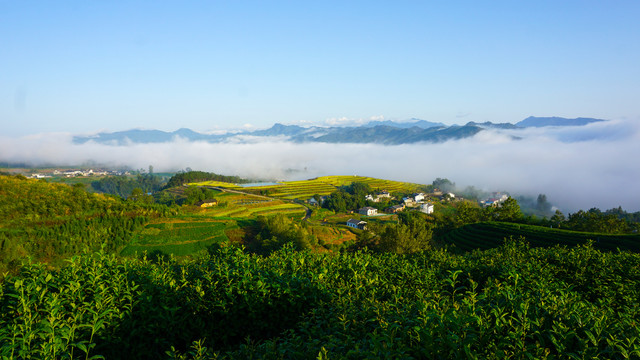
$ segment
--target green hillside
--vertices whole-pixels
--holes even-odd
[[[86,251],[94,251],[102,249],[111,252],[118,251],[129,242],[134,232],[150,219],[169,215],[173,211],[164,206],[125,201],[116,197],[87,193],[82,185],[69,186],[64,184],[54,184],[39,180],[32,180],[21,177],[0,176],[0,278],[5,271],[17,269],[22,261],[29,259],[59,265],[68,257]]]

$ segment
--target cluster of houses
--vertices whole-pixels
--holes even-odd
[[[403,202],[400,204],[391,206],[385,209],[385,212],[390,214],[397,213],[404,210],[408,207],[417,208],[421,211],[427,214],[432,214],[434,211],[434,206],[432,203],[426,202],[426,195],[423,193],[416,193],[403,198]],[[358,209],[358,214],[365,216],[373,216],[378,215],[378,209],[369,206]],[[358,219],[349,219],[346,224],[346,225],[356,229],[366,229],[366,222]],[[366,199],[374,202],[378,202],[384,198],[390,199],[392,195],[385,191],[375,195],[367,195]]]
[[[383,191],[375,195],[369,194],[365,196],[365,200],[368,200],[376,203],[384,200],[387,199],[387,200],[392,198],[391,194],[387,191]]]
[[[403,200],[403,205],[396,205],[395,207],[391,207],[388,212],[395,212],[399,211],[404,210],[405,207],[413,207],[413,208],[417,207],[420,211],[425,213],[430,214],[434,212],[434,205],[430,203],[425,201],[426,199],[426,194],[422,193],[415,193],[410,196],[404,197]],[[401,208],[398,206],[404,206]]]
[[[28,177],[37,179],[50,178],[53,176],[76,177],[83,176],[104,176],[111,175],[115,176],[126,175],[130,175],[129,171],[109,171],[100,169],[96,170],[92,169],[84,170],[74,169],[70,169],[62,170],[56,169],[49,173],[33,173]]]
[[[493,192],[489,198],[480,201],[481,205],[484,207],[498,206],[508,199],[510,197],[506,194],[505,194],[498,192]]]

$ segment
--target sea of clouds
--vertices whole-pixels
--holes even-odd
[[[489,191],[507,191],[514,194],[535,196],[543,192],[552,203],[567,212],[594,207],[605,209],[621,206],[628,211],[640,211],[640,124],[633,121],[609,121],[578,127],[551,127],[504,131],[486,130],[471,138],[434,144],[426,143],[388,146],[372,144],[293,143],[284,138],[235,137],[223,143],[191,142],[178,138],[169,143],[109,145],[95,143],[73,144],[73,134],[61,133],[48,133],[15,138],[0,137],[0,161],[38,165],[75,166],[90,162],[111,166],[127,166],[134,169],[145,168],[152,164],[156,172],[175,171],[189,167],[193,169],[260,179],[297,180],[326,175],[359,175],[428,184],[438,177],[451,179],[460,187],[471,185]]]

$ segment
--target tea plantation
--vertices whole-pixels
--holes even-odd
[[[477,249],[488,249],[500,246],[505,239],[512,238],[525,237],[532,246],[550,246],[557,245],[574,246],[593,242],[593,246],[597,249],[615,251],[616,249],[640,252],[640,234],[609,234],[582,232],[547,228],[539,226],[515,223],[499,222],[480,222],[482,223],[467,224],[446,234],[443,238],[443,242],[463,251],[471,251]]]
[[[67,266],[55,272],[39,264],[27,266],[0,284],[0,355],[4,359],[251,359],[425,359],[526,359],[627,359],[640,357],[640,255],[628,252],[602,252],[589,246],[530,248],[526,243],[515,241],[494,249],[457,255],[439,249],[414,255],[376,254],[361,252],[326,255],[282,249],[266,257],[251,255],[233,246],[213,248],[209,254],[186,262],[121,259],[101,253],[88,254],[72,258]]]

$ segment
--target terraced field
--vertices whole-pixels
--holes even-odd
[[[354,182],[359,182],[367,184],[373,189],[384,190],[391,192],[401,191],[404,192],[415,192],[419,190],[420,185],[416,184],[387,180],[361,176],[326,176],[313,179],[298,181],[292,181],[282,182],[276,185],[249,187],[242,188],[235,184],[218,182],[202,182],[190,184],[191,185],[206,186],[213,186],[237,190],[258,191],[269,196],[287,200],[299,199],[306,200],[317,194],[323,196],[328,195],[335,191],[338,187],[348,185]]]
[[[361,176],[325,176],[314,179],[337,187],[348,185],[354,182],[359,182],[367,184],[373,189],[385,190],[391,192],[399,191],[406,192],[415,192],[419,190],[420,184],[401,182]]]
[[[186,185],[206,186],[215,187],[219,187],[231,189],[241,189],[241,186],[237,185],[237,184],[225,182],[217,181],[206,181],[202,182],[189,183]]]
[[[619,249],[636,252],[640,252],[640,235],[615,235],[579,232],[549,228],[538,226],[498,222],[486,222],[466,225],[450,232],[442,239],[447,244],[453,244],[457,248],[463,251],[470,251],[476,249],[482,250],[497,247],[504,243],[504,239],[523,237],[534,247],[541,247],[558,245],[573,246],[585,243],[591,239],[595,248],[612,251]]]
[[[217,217],[231,217],[240,218],[264,215],[272,215],[278,213],[282,213],[289,214],[296,217],[303,217],[306,211],[305,207],[297,204],[289,203],[284,203],[280,201],[272,201],[268,202],[258,202],[254,204],[230,206],[224,208],[212,209],[206,211],[210,216]]]

